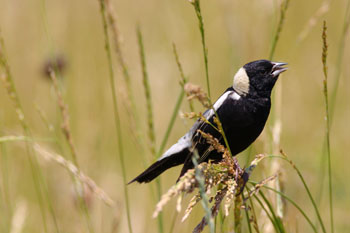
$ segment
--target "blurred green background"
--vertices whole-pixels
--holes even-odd
[[[43,66],[51,56],[63,56],[67,65],[61,81],[64,98],[68,106],[73,138],[77,149],[80,168],[88,175],[118,203],[116,208],[107,207],[93,195],[89,199],[89,211],[95,232],[127,232],[127,227],[121,170],[118,154],[111,93],[108,76],[108,64],[104,47],[103,25],[97,0],[56,1],[50,0],[0,0],[0,29],[5,42],[8,61],[24,108],[24,113],[35,138],[44,147],[70,158],[69,149],[60,131],[61,120],[54,90],[50,81],[43,73]],[[350,232],[349,214],[350,206],[349,170],[347,160],[350,145],[349,141],[350,97],[350,73],[349,32],[345,38],[344,56],[339,67],[338,54],[348,1],[292,0],[286,14],[285,23],[276,50],[274,61],[288,62],[289,70],[282,75],[278,82],[282,89],[281,121],[282,125],[280,146],[301,170],[315,197],[319,202],[321,214],[329,230],[329,212],[326,169],[322,167],[322,161],[326,161],[323,146],[325,131],[325,109],[322,82],[323,78],[321,58],[322,48],[322,20],[328,20],[329,63],[329,90],[333,91],[337,70],[342,67],[331,131],[331,152],[333,167],[335,225],[337,232]],[[176,44],[181,62],[190,82],[206,87],[202,48],[196,15],[190,3],[185,0],[171,1],[167,0],[129,1],[112,1],[118,17],[117,22],[122,39],[122,48],[130,73],[144,140],[147,144],[145,101],[136,32],[136,25],[140,25],[143,35],[148,71],[152,92],[157,149],[162,139],[181,88],[179,84],[180,77],[173,54],[172,43]],[[225,0],[209,1],[201,0],[208,49],[210,82],[214,101],[232,82],[232,78],[239,67],[252,60],[268,58],[273,36],[279,19],[280,1],[272,0],[255,0],[247,1]],[[1,166],[0,232],[6,232],[11,225],[11,213],[15,212],[20,202],[27,207],[22,232],[43,232],[41,215],[23,142],[2,143]],[[76,205],[73,182],[66,170],[55,163],[46,161],[39,156],[38,160],[45,178],[61,232],[87,232],[86,224]],[[131,133],[130,118],[125,109],[126,95],[125,83],[113,49],[113,66],[116,73],[116,86],[121,116],[128,181],[144,170],[143,159],[149,164],[153,161],[150,150],[137,147]],[[151,217],[156,203],[148,185],[133,184],[128,187],[130,196],[132,224],[135,232],[157,232],[157,220]],[[294,170],[281,162],[285,192],[311,216],[312,220],[316,220],[311,204]],[[3,85],[0,87],[0,136],[11,135],[23,135],[16,113]],[[288,232],[312,232],[310,228],[294,207],[287,205],[284,217]],[[199,204],[189,219],[181,224],[181,215],[176,219],[175,232],[190,232],[200,220],[204,213]],[[173,143],[186,132],[193,122],[178,116],[167,146]],[[268,153],[271,141],[266,130],[272,124],[267,124],[265,131],[254,144],[253,153]],[[46,114],[49,122],[53,124],[61,142],[61,148],[51,141],[53,134],[48,129],[35,108],[37,104]],[[163,193],[175,182],[180,168],[175,168],[161,175]],[[169,230],[175,211],[175,200],[164,208],[165,232]],[[270,174],[270,163],[267,159],[254,174],[253,179],[259,181]],[[184,100],[180,111],[189,112],[188,104]],[[54,230],[51,218],[47,216],[50,233]],[[248,155],[240,155],[239,159],[244,166]],[[200,105],[196,103],[196,111],[205,111]],[[7,178],[8,198],[4,192]],[[184,202],[184,209],[189,201],[188,196]]]

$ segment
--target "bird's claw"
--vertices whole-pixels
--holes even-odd
[[[248,182],[250,174],[247,172],[243,170],[243,174],[241,175],[241,179],[239,179],[239,183],[238,184],[239,192],[235,195],[238,196],[243,192],[243,191],[247,182]]]

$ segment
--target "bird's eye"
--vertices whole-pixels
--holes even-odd
[[[261,70],[259,71],[260,75],[267,75],[270,73],[266,70]]]

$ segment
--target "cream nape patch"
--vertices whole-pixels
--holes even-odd
[[[249,90],[249,78],[244,68],[243,67],[238,70],[238,71],[235,75],[233,81],[233,87],[236,92],[240,95],[244,95],[248,94]]]

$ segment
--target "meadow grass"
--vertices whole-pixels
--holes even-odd
[[[122,135],[120,119],[118,107],[117,96],[116,92],[115,87],[116,86],[112,61],[111,51],[109,39],[108,28],[106,16],[106,8],[104,0],[100,0],[100,10],[103,24],[105,43],[105,48],[108,62],[110,86],[112,95],[115,124],[118,144],[118,149],[119,158],[121,165],[121,169],[122,171],[124,196],[126,207],[127,219],[129,232],[131,233],[133,232],[132,227],[130,209],[129,195],[128,193],[126,173],[126,168],[124,158],[124,150],[123,139]]]
[[[35,155],[33,156],[33,151],[27,141],[26,144],[26,151],[31,170],[33,180],[36,193],[39,203],[43,225],[44,231],[48,233],[48,229],[46,215],[46,207],[47,207],[53,220],[56,233],[59,232],[56,215],[54,211],[51,198],[48,194],[47,187],[42,172]],[[1,78],[6,89],[8,95],[12,101],[14,106],[16,110],[17,116],[26,137],[31,139],[31,132],[27,123],[25,120],[23,109],[19,98],[9,65],[6,58],[4,40],[0,33],[0,62],[3,73]]]
[[[333,233],[334,231],[333,205],[333,201],[332,180],[332,170],[331,159],[330,138],[330,122],[329,118],[330,116],[329,111],[328,90],[328,76],[327,57],[328,53],[327,34],[327,28],[326,21],[323,22],[322,38],[323,42],[322,59],[324,77],[323,84],[323,88],[325,100],[326,124],[326,137],[328,168],[328,176],[329,184],[328,188],[329,194],[329,206],[330,212],[331,228],[331,232]]]
[[[55,119],[49,109],[47,114],[37,106],[39,118],[51,136],[44,138],[36,123],[36,118],[29,114],[34,107],[28,106],[28,101],[21,102],[19,96],[30,96],[21,88],[17,91],[14,80],[6,54],[2,37],[0,50],[1,76],[8,96],[14,107],[21,130],[10,119],[10,113],[6,113],[5,122],[1,122],[0,142],[1,152],[1,212],[6,214],[0,229],[5,232],[12,232],[15,228],[12,222],[16,219],[21,232],[60,232],[80,230],[84,231],[79,218],[73,218],[77,214],[59,206],[70,201],[65,192],[69,189],[61,177],[55,184],[56,167],[49,171],[43,161],[48,160],[66,169],[74,184],[74,193],[79,199],[79,214],[86,218],[86,227],[89,232],[153,232],[156,227],[149,214],[155,207],[156,201],[158,232],[194,231],[201,232],[207,224],[209,232],[294,232],[306,228],[312,232],[318,232],[318,225],[323,233],[339,231],[347,222],[341,218],[341,211],[336,207],[347,202],[332,196],[347,188],[338,186],[345,180],[340,176],[341,182],[332,177],[340,178],[337,169],[332,174],[332,167],[342,167],[339,158],[330,158],[346,151],[344,147],[333,147],[333,143],[339,146],[339,136],[331,134],[332,119],[334,118],[337,95],[346,89],[339,84],[345,68],[342,64],[348,60],[345,50],[349,24],[349,11],[350,1],[346,1],[345,14],[335,64],[327,61],[328,46],[325,24],[323,28],[323,51],[322,60],[324,75],[324,105],[326,112],[325,143],[324,152],[328,159],[321,158],[328,166],[328,191],[329,201],[326,206],[321,202],[323,174],[321,165],[318,172],[314,172],[313,163],[301,163],[297,151],[290,148],[308,148],[316,154],[311,145],[305,146],[284,139],[285,135],[291,135],[289,124],[281,114],[287,109],[283,104],[288,98],[282,100],[282,86],[278,85],[272,100],[276,106],[271,114],[269,142],[258,140],[256,151],[265,151],[270,161],[261,163],[246,161],[247,168],[240,168],[236,160],[227,160],[218,166],[198,164],[194,157],[195,169],[188,173],[191,189],[177,190],[177,203],[165,209],[162,195],[163,187],[169,187],[169,181],[156,179],[156,198],[152,185],[126,186],[129,177],[136,175],[139,162],[145,168],[150,162],[158,159],[182,129],[177,119],[184,104],[188,105],[189,113],[182,113],[184,124],[202,115],[194,110],[203,108],[202,103],[196,103],[187,88],[192,84],[185,72],[191,75],[191,82],[197,82],[206,87],[206,93],[201,92],[211,108],[215,90],[214,85],[216,80],[221,80],[218,65],[222,60],[215,59],[220,47],[213,47],[212,33],[217,33],[212,26],[216,22],[210,17],[215,11],[211,3],[197,0],[189,1],[194,8],[200,36],[195,36],[189,40],[173,35],[172,41],[177,40],[177,46],[173,45],[171,55],[176,58],[167,74],[172,77],[179,74],[181,83],[166,94],[164,80],[159,80],[159,73],[164,72],[159,57],[155,56],[152,31],[147,25],[151,22],[140,20],[136,32],[129,33],[124,19],[125,15],[119,8],[113,8],[114,1],[98,0],[102,25],[97,26],[102,39],[99,43],[104,44],[107,66],[98,71],[108,79],[111,96],[105,99],[97,94],[100,87],[104,87],[101,80],[97,81],[92,94],[100,106],[104,100],[113,107],[101,115],[105,120],[90,120],[89,127],[82,127],[90,116],[81,113],[81,104],[73,105],[75,96],[84,95],[83,84],[77,92],[65,101],[65,90],[61,90],[59,84],[61,75],[52,70],[51,77],[62,121],[62,136],[58,133],[51,123]],[[288,9],[288,19],[298,20],[293,15],[293,5],[297,2],[286,0],[280,4],[279,17],[271,40],[268,58],[273,59],[287,49],[278,43],[290,44],[290,39],[280,35],[292,35],[287,31],[294,30],[290,22],[285,20]],[[24,152],[28,154],[28,161],[21,163],[29,165],[33,183],[33,189],[37,200],[32,201],[31,192],[25,193],[14,182],[12,167],[20,168],[19,160],[11,155]],[[256,182],[252,178],[245,189],[240,193],[241,177],[232,175],[230,180],[238,183],[219,182],[212,186],[209,180],[219,178],[233,166],[238,173],[244,170],[250,172]],[[89,206],[84,190],[80,193],[78,184],[86,185],[98,199],[108,206],[107,210],[94,204],[94,208]],[[46,36],[53,27],[49,23],[52,12],[46,12],[51,6],[42,1]],[[115,130],[111,132],[108,125],[99,132],[93,131],[94,125],[114,120]],[[193,194],[182,220],[188,219],[184,224],[179,224],[180,208]],[[117,154],[120,162],[117,168],[110,168],[108,154]],[[198,53],[197,48],[203,51],[198,57],[205,69],[196,64],[198,59],[189,59],[188,51]],[[314,192],[313,173],[322,178],[319,192]],[[175,104],[165,106],[159,96],[170,95]],[[282,152],[276,156],[281,147],[285,145],[298,166]],[[60,152],[53,152],[41,144],[54,142]],[[298,43],[307,43],[308,38],[313,38],[311,28]],[[36,203],[41,217],[25,214],[27,208],[35,213]],[[328,80],[328,65],[335,70],[334,79]],[[88,136],[97,142],[95,147],[82,139]],[[112,45],[120,70],[116,70],[113,60]],[[116,146],[107,144],[113,136],[117,135]],[[218,131],[224,133],[218,116],[216,122]],[[306,220],[299,223],[293,211]],[[202,202],[203,209],[195,209],[195,204]],[[126,42],[122,40],[121,31],[126,32]],[[20,202],[18,193],[25,197],[25,202]],[[282,166],[278,160],[286,161],[288,166]],[[242,48],[248,45],[249,37],[242,44]],[[17,65],[14,74],[22,74]],[[154,11],[155,18],[164,11]],[[106,181],[110,171],[113,181]],[[50,39],[50,50],[56,42]],[[57,189],[63,190],[62,195],[57,196]],[[136,75],[138,70],[140,66],[141,79]],[[159,42],[157,48],[167,47]],[[72,216],[72,220],[67,220],[64,215]],[[329,92],[329,81],[334,84]],[[158,116],[165,112],[164,116],[160,121]],[[301,180],[301,185],[295,184],[297,179]],[[214,146],[222,148],[211,139]],[[328,210],[330,218],[324,218]],[[247,35],[256,30],[252,27]],[[258,143],[266,145],[263,150]],[[184,46],[184,41],[193,47]],[[289,204],[296,208],[290,211]],[[209,65],[213,74],[209,76]],[[86,134],[78,133],[82,128]],[[71,161],[67,159],[66,153],[70,155]],[[145,9],[152,8],[151,2]],[[117,19],[117,11],[122,15]],[[69,80],[71,86],[76,81]],[[178,19],[177,24],[185,22]],[[185,95],[189,100],[184,103]],[[161,3],[156,6],[163,9]],[[83,70],[92,70],[86,66]],[[300,128],[300,134],[306,130]],[[65,142],[69,151],[65,151]],[[30,178],[21,178],[26,182]],[[316,222],[311,221],[315,215]],[[180,63],[179,50],[182,58]],[[122,208],[117,203],[123,203]],[[297,223],[290,223],[291,219]]]

